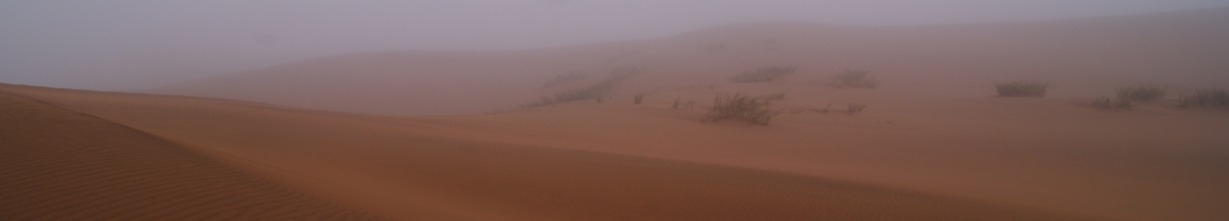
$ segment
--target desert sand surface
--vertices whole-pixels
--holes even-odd
[[[641,152],[597,140],[577,147],[567,141],[595,139],[583,136],[558,139],[551,137],[519,136],[502,130],[503,123],[495,120],[474,128],[471,120],[434,117],[391,117],[306,110],[235,101],[198,98],[82,91],[5,85],[2,91],[103,118],[171,140],[201,147],[197,154],[237,158],[251,163],[230,163],[294,189],[396,219],[515,220],[818,220],[1081,220],[1089,217],[1006,203],[981,201],[954,196],[899,189],[846,180],[748,167],[748,162],[712,163],[704,159],[671,159],[672,154],[654,153],[684,151],[702,146],[679,145],[672,151],[665,149],[637,154],[619,154]],[[658,121],[659,116],[670,118],[683,113],[648,108],[624,110],[647,118],[590,113],[590,117],[657,122],[643,127],[709,127],[716,130],[755,130],[740,126],[699,124],[688,120]],[[563,122],[573,120],[567,108],[543,110],[563,114],[550,121]],[[700,141],[693,134],[673,140],[656,140],[661,143]],[[508,115],[506,119],[543,117],[532,112]],[[595,130],[608,125],[580,124]],[[606,132],[641,136],[617,129]],[[512,131],[536,130],[547,133],[553,132],[529,127]],[[725,156],[722,146],[710,151]],[[577,105],[598,111],[606,107]],[[636,106],[620,105],[615,110]]]
[[[664,38],[526,51],[466,52],[382,52],[329,57],[195,81],[140,93],[102,92],[0,84],[4,102],[4,143],[4,153],[39,154],[38,161],[3,161],[21,170],[7,170],[3,179],[62,184],[56,177],[28,179],[8,174],[57,174],[67,181],[79,171],[110,160],[43,149],[104,144],[137,160],[166,152],[200,161],[176,173],[193,182],[222,174],[247,183],[206,190],[167,190],[212,196],[274,193],[294,196],[268,205],[304,205],[275,207],[292,215],[315,212],[395,220],[1229,220],[1229,111],[1222,107],[1177,108],[1176,95],[1229,83],[1229,8],[1157,14],[1018,23],[901,27],[850,27],[797,23],[762,23],[725,26]],[[770,107],[784,111],[767,125],[703,121],[716,95],[735,93],[753,95],[785,94]],[[8,192],[50,191],[80,194],[48,199],[31,195],[2,201],[7,205],[2,215],[48,214],[66,201],[106,202],[112,191],[77,184],[39,190],[28,184],[4,186]],[[637,67],[640,73],[626,76],[601,100],[583,100],[517,109],[542,97],[600,82],[622,67]],[[1157,101],[1139,102],[1129,110],[1101,110],[1092,106],[1093,98],[1114,95],[1115,88],[1146,83],[1169,89],[1170,95]],[[1020,79],[1050,81],[1052,86],[1045,97],[995,97],[993,83]],[[797,66],[796,73],[767,82],[738,83],[727,80],[739,72],[766,66]],[[874,88],[832,87],[830,77],[850,69],[869,70],[880,83]],[[204,210],[202,205],[225,206],[238,204],[200,200],[164,207],[163,213]],[[574,70],[588,73],[587,77],[550,86],[542,84]],[[198,188],[171,182],[129,181],[147,188]],[[846,113],[847,103],[866,104],[864,112]],[[94,134],[107,134],[70,144],[57,143]],[[691,108],[675,108],[676,101],[697,101]],[[146,208],[137,204],[108,203],[126,209]],[[146,219],[125,212],[116,219]],[[633,103],[635,95],[645,95],[642,104]],[[245,184],[278,191],[250,190]],[[166,170],[180,167],[145,165]]]
[[[834,88],[787,80],[773,83],[729,84],[657,92],[638,105],[621,96],[601,103],[589,101],[481,115],[404,117],[329,112],[220,99],[85,91],[4,85],[1,92],[92,115],[179,143],[198,147],[195,154],[235,159],[230,165],[303,193],[393,219],[466,220],[1060,220],[1216,220],[1225,218],[1229,164],[1224,131],[1229,131],[1229,113],[1219,109],[1178,109],[1170,101],[1142,104],[1128,112],[1092,109],[1084,100],[1044,98],[936,98],[887,93],[877,89]],[[873,109],[851,115],[840,112],[787,112],[765,127],[733,122],[703,122],[705,99],[719,92],[767,93],[790,89],[777,107],[795,109],[823,106],[822,101],[851,100],[870,104]],[[699,108],[684,110],[671,109],[672,97],[696,98]]]

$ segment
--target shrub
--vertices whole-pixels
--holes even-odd
[[[1161,98],[1166,94],[1166,90],[1162,88],[1151,86],[1136,86],[1132,87],[1128,87],[1120,88],[1117,91],[1118,98],[1121,100],[1138,101],[1151,101],[1156,99]]]
[[[673,104],[673,109],[677,110],[680,109],[685,109],[689,110],[693,108],[694,104],[698,102],[689,99],[688,101],[684,102],[681,100],[681,96],[677,98],[676,99]]]
[[[1229,105],[1229,90],[1222,88],[1217,88],[1215,87],[1211,89],[1201,90],[1196,90],[1193,96],[1195,103],[1201,105]]]
[[[1229,105],[1229,90],[1214,87],[1211,89],[1196,90],[1194,94],[1188,96],[1180,94],[1178,99],[1179,107],[1188,108],[1192,105]]]
[[[1195,97],[1191,96],[1187,96],[1183,94],[1179,94],[1178,99],[1178,106],[1182,108],[1190,108],[1191,105],[1196,103],[1195,101]]]
[[[1020,97],[1029,96],[1044,97],[1047,88],[1049,83],[1047,82],[1044,83],[1036,81],[1013,81],[1015,82],[1003,83],[994,83],[999,96],[1006,97]]]
[[[868,88],[876,88],[876,80],[874,76],[869,75],[869,71],[847,70],[845,73],[837,75],[831,78],[834,80],[832,84],[835,87],[841,88],[845,87]]]
[[[1124,99],[1120,98],[1118,102],[1112,102],[1112,99],[1108,97],[1101,97],[1094,100],[1093,106],[1099,109],[1106,110],[1128,110],[1132,108],[1132,99]]]
[[[1131,109],[1133,105],[1131,100],[1120,99],[1114,106],[1119,109],[1127,110]]]
[[[740,83],[750,83],[767,81],[771,81],[794,73],[795,69],[794,67],[762,67],[752,71],[746,71],[731,78],[732,81]]]
[[[646,94],[636,94],[638,95],[634,95],[634,104],[641,104],[643,99]]]
[[[705,118],[706,121],[715,121],[727,119],[732,119],[744,121],[750,124],[754,124],[767,125],[770,120],[781,112],[781,110],[770,110],[769,105],[769,101],[761,97],[755,97],[745,96],[739,93],[734,94],[718,95],[714,98],[714,105]]]
[[[541,97],[541,101],[521,105],[522,108],[529,108],[581,100],[598,99],[609,94],[610,91],[627,77],[639,73],[639,69],[633,68],[618,68],[613,71],[611,77],[593,84],[587,87],[583,88],[572,89],[565,91],[553,94],[553,97]]]
[[[1101,97],[1099,98],[1098,98],[1094,101],[1093,106],[1103,110],[1112,109],[1113,107],[1112,102],[1111,104],[1111,99],[1107,97]]]
[[[866,105],[865,104],[861,104],[853,103],[852,102],[848,104],[848,108],[847,110],[849,115],[853,115],[855,113],[860,112],[864,109]]]

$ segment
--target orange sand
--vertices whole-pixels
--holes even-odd
[[[4,169],[3,195],[40,190],[61,193],[58,198],[4,197],[0,218],[25,218],[74,205],[100,212],[137,210],[163,199],[110,204],[122,192],[83,184],[75,174],[113,174],[118,178],[91,177],[109,185],[239,199],[250,196],[271,201],[226,201],[195,197],[148,212],[122,213],[116,219],[144,219],[140,214],[207,213],[211,211],[282,210],[274,214],[351,214],[402,220],[1229,220],[1229,148],[1229,112],[1212,108],[1178,109],[1173,94],[1229,83],[1229,21],[1227,8],[1136,16],[1006,24],[865,28],[786,23],[736,25],[693,32],[669,38],[514,52],[386,52],[325,58],[182,84],[153,92],[261,101],[273,104],[208,98],[56,89],[2,84]],[[441,116],[389,116],[368,114],[459,114],[511,108],[551,93],[592,83],[602,76],[545,89],[538,83],[572,69],[600,72],[618,66],[646,66],[646,72],[626,79],[607,102],[584,101],[488,114]],[[754,95],[787,92],[773,107],[789,110],[765,126],[700,121],[716,94],[737,92]],[[1147,82],[1172,89],[1168,100],[1140,103],[1130,111],[1101,111],[1090,106],[1094,96],[1111,96],[1115,87]],[[1046,98],[994,98],[991,82],[1017,79],[1051,80],[1056,86]],[[799,72],[780,81],[736,84],[723,80],[741,71],[765,65],[798,66]],[[824,78],[846,69],[870,69],[882,83],[876,89],[830,88]],[[76,155],[47,148],[93,148],[100,144],[128,159],[177,159],[164,161],[116,160],[105,155]],[[673,110],[675,98],[698,100],[695,110]],[[843,113],[847,102],[867,104],[867,111],[851,115]],[[195,183],[212,178],[236,183],[217,187]],[[126,162],[135,166],[111,169],[98,162]],[[643,104],[632,104],[632,94],[649,93]],[[108,202],[106,207],[59,202]],[[811,111],[835,103],[830,114]],[[65,185],[33,188],[34,182]],[[163,172],[186,178],[163,178]],[[67,213],[65,219],[86,218]]]
[[[0,139],[3,145],[0,149],[0,214],[0,220],[301,220],[378,220],[378,217],[303,194],[232,167],[210,156],[155,136],[98,118],[7,94],[0,94]]]

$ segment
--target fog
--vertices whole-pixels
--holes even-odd
[[[1179,10],[1229,5],[1223,0],[1186,0],[986,1],[964,0],[886,1],[845,0],[841,1],[789,1],[629,0],[617,1],[571,0],[461,1],[428,0],[422,1],[12,1],[0,2],[0,82],[18,84],[100,90],[129,90],[156,87],[177,82],[309,58],[354,52],[400,50],[516,50],[623,40],[663,37],[691,30],[725,24],[764,21],[803,21],[854,26],[889,26],[1046,20]]]

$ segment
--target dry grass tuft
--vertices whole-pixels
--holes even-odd
[[[849,115],[853,115],[855,113],[860,112],[864,110],[866,105],[865,104],[861,104],[850,102],[852,103],[848,103],[848,107],[847,111]]]
[[[685,102],[681,101],[681,96],[677,98],[676,99],[673,104],[673,109],[678,110],[682,109],[691,110],[697,102],[693,100],[690,100],[690,99]]]
[[[1155,100],[1161,98],[1166,94],[1166,90],[1162,88],[1151,86],[1146,86],[1142,85],[1140,86],[1127,87],[1119,88],[1117,91],[1118,98],[1121,100],[1134,101],[1150,101]]]
[[[1122,99],[1120,98],[1118,102],[1112,102],[1112,99],[1108,97],[1101,97],[1094,100],[1093,106],[1099,109],[1106,110],[1127,110],[1131,109],[1133,105],[1130,99]]]
[[[705,118],[704,121],[716,121],[728,119],[732,119],[744,121],[750,124],[754,124],[767,125],[771,119],[781,113],[783,110],[771,110],[769,107],[769,101],[761,97],[752,97],[743,95],[739,93],[734,94],[718,95],[714,98],[714,105]]]
[[[594,99],[600,99],[604,96],[608,95],[611,91],[627,77],[637,74],[641,71],[636,68],[619,68],[612,71],[611,77],[584,88],[573,89],[553,94],[553,97],[540,97],[542,101],[519,105],[523,108],[528,108],[551,105],[574,101]]]

